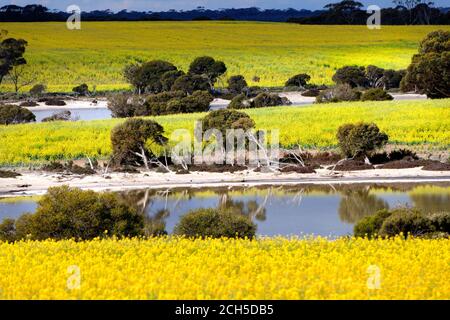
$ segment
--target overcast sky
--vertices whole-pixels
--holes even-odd
[[[118,11],[124,9],[146,11],[163,11],[171,9],[181,10],[192,9],[198,6],[203,6],[210,9],[229,8],[243,8],[247,7],[274,8],[284,9],[291,7],[297,9],[320,9],[326,4],[332,2],[338,2],[338,0],[224,0],[143,0],[30,0],[16,0],[10,1],[4,0],[0,0],[0,5],[12,4],[23,5],[38,3],[46,6],[51,9],[56,9],[65,10],[69,5],[74,4],[78,5],[84,11],[110,9],[114,11]],[[363,1],[359,0],[367,6],[373,4],[381,6],[392,6],[392,0],[377,0]],[[434,0],[435,6],[450,7],[450,0]]]

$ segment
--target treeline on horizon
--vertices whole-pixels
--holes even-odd
[[[114,12],[108,9],[82,12],[82,21],[203,21],[207,20],[238,21],[260,21],[287,22],[305,24],[340,24],[359,25],[366,24],[369,15],[362,4],[356,1],[345,0],[340,2],[327,4],[323,10],[317,10],[313,11],[304,9],[298,10],[290,8],[285,10],[277,9],[270,9],[264,10],[255,7],[238,9],[230,9],[210,10],[200,6],[193,10],[181,11],[172,10],[161,12],[144,12],[123,10],[118,12]],[[395,7],[381,9],[382,24],[395,25],[409,25],[413,24],[424,25],[450,25],[450,8],[435,8],[431,2],[416,0],[407,0],[403,1],[393,1]],[[31,4],[23,7],[15,5],[7,5],[0,8],[0,22],[32,22],[55,21],[66,21],[71,14],[63,11],[51,10],[44,6],[36,4]]]

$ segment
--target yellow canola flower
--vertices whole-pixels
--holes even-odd
[[[67,241],[20,242],[12,244],[0,242],[0,299],[264,299],[450,299],[450,240],[404,239],[377,240],[342,238],[333,241],[323,238],[293,239],[279,238],[265,238],[257,240],[217,239],[196,240],[171,237],[147,239],[97,240],[83,242]]]

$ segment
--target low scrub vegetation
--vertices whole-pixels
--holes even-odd
[[[26,123],[30,122],[34,122],[36,119],[34,114],[26,108],[14,105],[0,105],[0,125],[6,125]]]
[[[248,217],[238,214],[217,209],[201,209],[191,212],[182,217],[173,232],[178,235],[182,235],[188,237],[215,238],[220,238],[224,237],[229,238],[252,238],[255,236],[256,226]]]
[[[434,237],[432,236],[446,237],[450,237],[450,212],[445,212],[430,214],[425,214],[417,209],[411,208],[400,208],[389,211],[384,209],[377,212],[373,215],[364,218],[357,223],[354,228],[354,232],[355,236],[363,237],[367,236],[371,238],[378,236],[383,237],[393,237],[401,234],[405,236],[419,236]]]
[[[0,241],[14,241],[27,239],[38,240],[52,239],[57,240],[67,239],[86,240],[107,236],[130,237],[142,235],[144,224],[143,216],[139,214],[133,209],[120,201],[116,194],[108,193],[96,193],[92,191],[83,191],[79,189],[64,186],[49,189],[47,194],[40,199],[35,213],[25,214],[16,220],[6,219],[0,225]]]

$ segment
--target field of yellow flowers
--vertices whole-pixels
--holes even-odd
[[[98,91],[129,88],[122,75],[124,66],[129,63],[157,59],[168,60],[186,72],[191,61],[196,57],[206,55],[212,56],[225,62],[228,68],[227,75],[217,84],[224,87],[227,77],[238,74],[244,75],[251,85],[272,86],[282,86],[292,76],[299,73],[308,73],[316,84],[332,84],[331,78],[336,69],[348,64],[365,65],[373,64],[384,68],[405,69],[417,51],[419,41],[427,34],[438,29],[449,30],[449,26],[385,26],[380,30],[370,30],[365,26],[311,26],[281,23],[243,22],[82,22],[82,30],[68,30],[64,22],[26,23],[0,23],[0,29],[6,29],[12,37],[23,38],[29,42],[25,56],[28,62],[30,72],[36,76],[36,83],[45,83],[50,91],[71,91],[73,87],[86,82],[92,90],[95,85]],[[4,90],[12,90],[11,84],[2,84]],[[252,80],[255,76],[261,79],[258,83]]]
[[[180,238],[156,238],[152,239],[97,240],[86,242],[65,241],[23,242],[12,244],[0,243],[0,299],[450,299],[450,240],[403,239],[377,240],[342,238],[333,241],[321,238],[299,239],[278,238],[253,240],[218,239],[196,240]]]
[[[374,122],[389,135],[390,144],[407,145],[416,149],[432,147],[448,151],[450,144],[450,98],[441,100],[370,102],[348,102],[332,104],[307,106],[302,108],[288,107],[280,107],[245,110],[256,122],[257,129],[279,129],[280,143],[283,148],[295,148],[299,145],[306,149],[323,149],[337,147],[336,130],[345,123]],[[28,124],[9,126],[0,126],[0,165],[19,165],[57,160],[79,159],[88,156],[92,158],[106,158],[111,154],[110,130],[125,119],[110,119],[95,121],[60,122]],[[193,133],[195,122],[205,116],[205,113],[179,114],[151,118],[163,126],[168,138],[177,129],[186,129]]]

